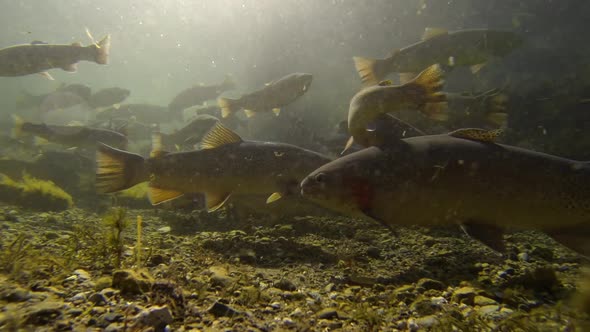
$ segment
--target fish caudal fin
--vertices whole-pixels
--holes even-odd
[[[96,157],[97,168],[96,169],[96,188],[99,193],[110,193],[115,192],[129,188],[139,183],[147,181],[149,178],[144,158],[139,155],[125,151],[117,149],[101,143],[98,147]]]
[[[441,66],[437,64],[429,67],[423,71],[411,81],[403,85],[404,89],[407,89],[409,94],[410,94],[416,97],[415,103],[420,106],[420,111],[433,120],[443,121],[448,119],[447,108],[443,106],[447,101],[447,97],[442,91],[442,89],[444,82],[443,76],[444,72]],[[427,108],[427,104],[434,104]]]
[[[226,118],[237,111],[239,108],[236,104],[237,100],[235,100],[221,97],[219,98],[218,99],[218,106],[221,108],[222,118]]]
[[[378,84],[381,79],[378,74],[376,70],[377,60],[368,58],[360,57],[353,57],[354,64],[357,71],[362,81],[364,86],[370,86]]]
[[[95,62],[99,64],[107,64],[108,62],[109,55],[110,51],[110,35],[107,35],[97,43],[93,45],[89,46],[96,48]]]

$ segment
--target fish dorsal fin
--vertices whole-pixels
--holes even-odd
[[[208,212],[213,212],[217,210],[222,207],[229,198],[231,195],[231,193],[215,192],[206,192],[205,195],[206,199],[206,203]]]
[[[158,132],[154,132],[153,134],[152,132],[152,149],[150,153],[150,157],[159,157],[169,153],[163,150],[162,138],[162,134]]]
[[[236,133],[229,129],[219,122],[217,122],[213,128],[208,132],[202,140],[201,145],[201,149],[212,149],[228,144],[238,143],[243,142],[242,138]]]
[[[474,128],[467,128],[463,129],[459,129],[449,133],[450,136],[472,140],[491,143],[495,142],[498,136],[502,133],[501,129],[492,130],[490,131],[482,129]]]
[[[444,35],[448,34],[448,31],[446,29],[438,28],[426,27],[421,39],[423,41],[442,35]]]
[[[379,86],[392,86],[393,84],[394,83],[390,80],[383,80],[378,83]]]
[[[150,186],[148,189],[148,196],[150,201],[152,205],[157,205],[177,198],[183,195],[183,193],[178,191],[169,189],[154,187]]]

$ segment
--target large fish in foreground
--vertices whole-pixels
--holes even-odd
[[[280,108],[293,102],[307,92],[311,84],[313,77],[311,74],[301,73],[293,73],[269,83],[263,88],[249,94],[244,95],[238,99],[218,98],[218,104],[222,111],[222,117],[225,118],[243,108],[248,118],[259,112],[272,112],[278,116],[280,112]]]
[[[543,231],[564,245],[582,254],[590,256],[590,164],[493,142],[496,133],[478,129],[461,129],[450,134],[423,136],[404,139],[390,149],[371,147],[337,159],[312,172],[302,183],[302,195],[323,206],[353,216],[367,216],[388,226],[460,224],[466,233],[499,251],[505,250],[502,235],[506,228],[533,229]]]
[[[237,134],[217,123],[202,141],[201,150],[186,152],[169,153],[159,150],[157,143],[150,159],[145,159],[139,155],[102,145],[98,150],[97,155],[96,185],[99,192],[110,193],[126,189],[139,183],[149,181],[149,199],[154,205],[169,201],[189,193],[205,193],[207,210],[213,211],[221,207],[232,194],[263,194],[270,195],[266,202],[272,202],[286,195],[299,193],[299,184],[305,175],[331,159],[326,156],[288,144],[264,142],[243,141]]]
[[[443,84],[443,71],[439,65],[432,65],[412,80],[402,85],[393,85],[385,80],[378,85],[369,87],[360,91],[351,99],[348,114],[348,128],[351,138],[346,145],[345,152],[354,142],[366,147],[374,145],[375,130],[369,130],[374,121],[381,115],[406,109],[418,110],[433,119],[443,121],[448,117],[441,107],[446,101],[446,95],[441,92]],[[426,108],[430,103],[431,107]]]
[[[355,66],[362,80],[365,85],[373,85],[384,79],[389,73],[417,73],[434,64],[440,64],[454,66],[472,66],[472,71],[476,71],[483,65],[493,58],[505,56],[523,43],[522,39],[513,32],[482,29],[461,30],[452,32],[448,32],[444,30],[427,28],[421,41],[393,52],[391,56],[384,59],[372,59],[360,57],[354,57]]]
[[[74,43],[70,45],[62,44],[50,44],[38,43],[17,45],[0,49],[0,76],[21,76],[38,73],[43,73],[50,69],[59,68],[69,72],[74,72],[77,70],[76,65],[78,61],[88,61],[95,62],[99,64],[107,64],[108,60],[110,45],[110,36],[108,35],[97,43],[85,47],[78,43]]]

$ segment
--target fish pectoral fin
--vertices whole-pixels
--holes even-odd
[[[458,129],[448,134],[453,137],[466,139],[490,143],[494,143],[498,137],[503,133],[501,129],[492,130],[488,130],[475,128],[465,128],[463,129]]]
[[[157,205],[177,198],[183,195],[184,193],[175,190],[155,187],[150,185],[148,189],[148,196],[150,201],[152,205]]]
[[[426,27],[421,39],[423,41],[439,36],[448,34],[448,32],[446,29],[438,28]]]
[[[352,135],[348,140],[342,152],[341,153],[342,156],[354,143],[354,138]]]
[[[76,63],[72,63],[74,64],[69,64],[62,67],[61,67],[64,71],[71,72],[75,72],[77,71],[77,67]]]
[[[245,109],[244,111],[247,118],[250,118],[254,116],[255,114],[255,112],[251,110]]]
[[[469,236],[481,242],[490,248],[496,251],[501,253],[505,252],[506,248],[503,239],[504,230],[500,227],[492,225],[475,223],[463,223],[460,228]]]
[[[43,72],[37,73],[40,75],[44,77],[49,80],[56,80],[52,77],[53,76],[48,73],[50,72],[45,71]]]
[[[276,116],[280,116],[279,115],[281,111],[281,109],[279,108],[273,108],[272,111]]]
[[[267,198],[266,203],[269,204],[274,202],[282,198],[283,196],[283,194],[279,192],[274,192]]]
[[[153,134],[152,132],[152,149],[150,153],[150,157],[154,158],[156,157],[160,157],[169,153],[163,150],[162,135],[162,134],[158,132],[154,132]]]
[[[578,253],[587,257],[590,257],[590,225],[574,225],[576,226],[565,227],[561,227],[558,229],[546,232],[546,234],[562,245]]]
[[[206,192],[205,195],[206,199],[206,203],[208,212],[213,212],[217,210],[222,207],[229,198],[231,195],[231,193],[211,192]]]
[[[244,142],[239,135],[223,125],[219,120],[208,133],[204,137],[201,142],[201,149],[212,149],[228,144],[232,144]]]

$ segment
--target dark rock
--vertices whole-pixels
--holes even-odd
[[[554,260],[554,254],[552,249],[542,246],[535,246],[531,252],[531,256],[537,257],[550,262]]]
[[[49,302],[41,302],[29,308],[27,313],[25,315],[25,324],[40,325],[45,325],[53,322],[59,319],[62,315],[62,309],[63,305],[59,303]]]
[[[452,295],[452,301],[458,303],[464,303],[469,305],[473,305],[473,302],[476,295],[477,295],[477,291],[472,287],[466,286],[468,287],[462,287],[454,291]]]
[[[297,288],[295,284],[291,281],[287,279],[282,279],[273,285],[275,286],[273,287],[286,291],[293,291],[297,290]]]
[[[418,280],[416,287],[425,289],[426,290],[443,290],[445,289],[445,285],[441,282],[433,279],[425,278],[421,278],[423,279]]]
[[[118,270],[113,273],[113,278],[112,287],[120,290],[122,294],[133,295],[139,295],[149,291],[153,282],[153,279],[147,271],[139,270],[141,271],[129,270]]]
[[[410,307],[411,310],[416,312],[421,316],[434,314],[438,310],[438,306],[436,304],[435,305],[431,299],[420,297],[411,304]]]
[[[232,308],[225,304],[218,301],[216,301],[212,306],[207,309],[207,311],[217,317],[225,316],[230,317],[232,317],[241,314],[240,312]]]
[[[103,294],[99,293],[93,293],[88,297],[88,301],[92,302],[95,305],[103,305],[107,304],[107,299]]]
[[[336,309],[337,308],[325,308],[316,313],[316,316],[321,319],[331,319],[338,318],[338,313]]]
[[[112,323],[117,322],[122,322],[124,318],[124,316],[120,313],[112,312],[108,312],[99,317],[99,318],[96,324],[96,326],[98,326],[102,328],[106,328],[108,326]]]
[[[381,258],[381,251],[379,248],[375,247],[369,247],[366,252],[367,256],[372,258],[377,259]]]
[[[0,300],[2,300],[8,302],[22,302],[26,301],[31,298],[31,296],[30,292],[24,289],[17,287],[16,288],[8,289],[0,293]]]
[[[165,264],[169,262],[170,260],[170,258],[162,255],[160,254],[156,254],[152,256],[151,256],[148,262],[148,267],[154,267],[161,264]]]
[[[221,266],[213,266],[208,269],[207,273],[210,277],[210,281],[212,286],[225,287],[229,286],[235,282],[233,278],[229,276],[229,273],[227,269]]]

